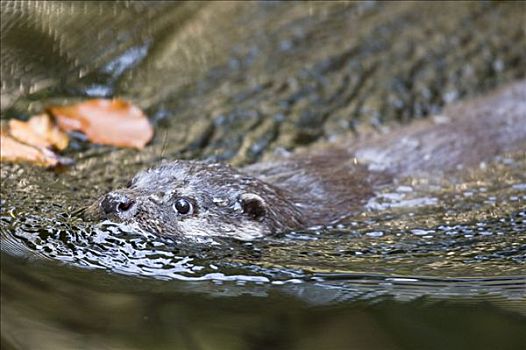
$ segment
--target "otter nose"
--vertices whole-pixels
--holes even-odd
[[[118,213],[122,213],[127,211],[131,209],[135,203],[135,200],[124,194],[120,193],[113,192],[107,194],[103,199],[100,204],[100,205],[103,210],[105,214]]]

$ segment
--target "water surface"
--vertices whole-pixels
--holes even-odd
[[[110,189],[123,186],[136,171],[167,159],[185,158],[221,160],[242,166],[265,156],[346,134],[373,132],[388,125],[436,114],[448,103],[478,95],[525,76],[524,4],[465,4],[461,6],[408,3],[251,4],[101,3],[42,3],[2,2],[2,119],[25,118],[51,103],[62,103],[94,97],[124,96],[145,108],[158,133],[151,146],[141,152],[90,145],[76,139],[68,152],[78,163],[60,174],[25,165],[2,165],[0,211],[2,302],[2,347],[26,349],[208,349],[309,348],[418,349],[519,349],[526,341],[526,153],[506,154],[476,169],[467,169],[452,177],[412,178],[381,188],[363,211],[332,227],[320,227],[253,242],[212,239],[188,243],[107,222],[96,224],[83,221],[73,213]]]

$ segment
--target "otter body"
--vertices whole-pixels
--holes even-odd
[[[290,230],[334,223],[363,208],[364,203],[373,196],[375,187],[403,177],[419,174],[454,171],[459,168],[475,166],[504,152],[522,151],[526,149],[526,82],[520,82],[487,96],[448,108],[438,124],[423,120],[390,133],[365,140],[343,141],[338,144],[330,144],[320,149],[298,152],[287,157],[238,169],[225,164],[190,161],[175,161],[138,173],[126,188],[110,192],[94,203],[88,211],[97,217],[128,223],[135,223],[144,229],[157,234],[183,237],[198,236],[231,236],[245,241]]]

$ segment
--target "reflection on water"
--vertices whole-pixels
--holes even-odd
[[[302,283],[296,280],[281,284],[236,281],[160,281],[148,278],[132,278],[95,271],[62,267],[55,263],[30,263],[3,256],[2,279],[2,342],[24,348],[55,349],[90,348],[115,348],[248,349],[271,346],[286,349],[348,348],[350,344],[368,349],[442,348],[463,349],[467,348],[488,349],[494,348],[519,349],[526,339],[523,331],[526,321],[520,313],[525,311],[523,301],[513,298],[519,295],[520,278],[470,279],[420,279],[356,275],[324,276],[324,280]],[[422,291],[442,296],[439,300],[421,297]],[[389,296],[390,290],[400,296],[396,302]],[[484,285],[488,292],[479,294]],[[507,290],[505,297],[497,291]]]
[[[123,3],[2,2],[2,119],[27,116],[47,104],[96,96],[127,96],[147,108],[159,136],[143,153],[89,145],[76,140],[69,151],[78,161],[74,168],[59,174],[23,165],[1,165],[0,227],[2,258],[2,348],[74,349],[79,348],[172,349],[349,348],[349,344],[364,349],[516,349],[526,342],[526,153],[510,154],[450,178],[413,178],[380,188],[365,210],[332,227],[320,227],[248,243],[215,238],[194,242],[155,237],[136,228],[109,223],[91,224],[73,214],[102,193],[124,184],[132,174],[165,158],[208,158],[245,164],[275,152],[350,132],[372,132],[386,122],[405,121],[435,113],[452,100],[468,97],[525,76],[523,6],[514,4],[425,5],[414,3],[243,4],[239,3]]]

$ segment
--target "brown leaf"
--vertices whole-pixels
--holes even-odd
[[[0,162],[28,162],[37,165],[47,167],[55,167],[61,165],[71,165],[72,159],[61,157],[45,147],[37,146],[34,147],[20,142],[7,133],[7,130],[2,129],[0,132]]]
[[[61,129],[67,131],[80,131],[84,133],[90,141],[101,144],[112,145],[122,147],[129,147],[141,149],[150,141],[153,136],[153,129],[145,115],[139,108],[126,101],[119,99],[107,100],[109,99],[95,99],[72,105],[51,107],[49,110],[55,117]]]
[[[30,120],[26,122],[18,120],[12,119],[9,122],[9,134],[23,143],[43,148],[55,148],[59,150],[63,150],[67,147],[69,140],[68,136],[58,128],[49,115],[45,114],[30,117]]]

